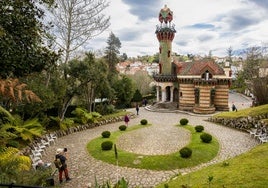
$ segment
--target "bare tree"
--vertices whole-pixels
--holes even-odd
[[[91,39],[100,34],[107,29],[110,25],[110,17],[103,14],[103,12],[110,4],[105,0],[55,0],[57,7],[52,11],[53,15],[53,21],[55,28],[56,44],[61,48],[63,52],[64,58],[63,62],[67,63],[72,56],[74,52],[84,45]]]

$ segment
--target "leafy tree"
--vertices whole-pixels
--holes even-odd
[[[263,50],[261,47],[251,47],[245,51],[246,55],[247,56],[245,61],[243,67],[242,75],[248,87],[254,95],[256,97],[256,101],[258,105],[267,104],[268,102],[268,82],[267,75],[261,75],[260,73],[260,69],[262,66],[267,67],[267,62],[266,65],[261,64],[268,61],[264,59]]]
[[[59,48],[63,50],[64,59],[63,62],[66,63],[72,58],[74,58],[74,53],[81,49],[89,40],[100,34],[108,28],[110,24],[110,17],[107,17],[104,15],[104,11],[109,5],[106,0],[67,0],[55,0],[57,6],[52,12],[54,16],[52,21],[55,25],[55,32],[54,32],[56,40],[55,41],[59,47]]]
[[[120,79],[115,83],[114,88],[116,93],[117,101],[117,105],[122,107],[126,107],[129,106],[130,103],[134,93],[133,89],[133,85],[132,80],[127,77],[123,75],[121,79]]]
[[[150,85],[153,81],[153,79],[146,73],[148,72],[142,71],[138,71],[133,75],[128,76],[133,80],[133,82],[138,90],[140,91],[142,95],[146,95],[150,93],[151,93],[152,89],[150,86]]]
[[[33,72],[39,72],[53,65],[58,58],[57,54],[50,49],[45,43],[44,37],[47,33],[45,32],[46,26],[42,22],[44,15],[44,11],[40,8],[46,6],[51,6],[54,0],[29,0],[25,1],[17,0],[2,0],[0,3],[0,65],[0,78],[16,77],[20,77]]]

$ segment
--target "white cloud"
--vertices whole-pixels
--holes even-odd
[[[268,43],[268,15],[266,15],[268,8],[268,4],[267,0],[222,0],[218,1],[204,0],[189,0],[185,1],[175,0],[153,0],[143,1],[139,0],[135,1],[129,0],[111,0],[110,7],[106,9],[107,15],[111,15],[111,25],[109,29],[101,35],[89,42],[89,46],[93,49],[102,49],[106,47],[106,42],[111,31],[120,39],[122,44],[121,53],[125,53],[129,56],[136,57],[134,56],[151,55],[157,53],[159,44],[155,35],[155,26],[159,23],[158,18],[158,14],[161,8],[166,4],[173,12],[173,22],[177,31],[173,43],[173,52],[184,54],[190,53],[203,55],[208,54],[211,49],[213,55],[225,56],[227,48],[232,46],[233,50],[237,50],[259,44]]]

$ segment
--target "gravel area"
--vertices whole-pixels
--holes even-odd
[[[55,145],[50,146],[47,150],[46,154],[42,159],[46,162],[51,162],[54,158],[56,149],[60,147],[67,147],[69,152],[68,167],[70,176],[72,181],[61,184],[60,187],[69,188],[82,188],[95,187],[95,177],[100,184],[108,180],[114,183],[123,176],[129,183],[130,187],[151,188],[160,183],[169,179],[178,173],[185,174],[236,156],[249,150],[258,145],[258,142],[250,137],[247,133],[226,127],[214,124],[206,121],[207,116],[193,116],[188,114],[174,113],[168,113],[150,112],[141,107],[139,115],[135,118],[130,120],[129,126],[139,124],[141,119],[147,119],[152,126],[141,129],[122,135],[118,141],[117,146],[125,150],[132,152],[151,155],[166,154],[173,152],[184,146],[189,142],[190,136],[189,132],[181,128],[175,126],[181,118],[187,118],[190,125],[203,125],[205,130],[217,138],[220,143],[220,150],[218,156],[213,160],[195,167],[183,169],[179,169],[170,171],[160,171],[146,170],[122,167],[111,165],[95,159],[88,154],[86,149],[86,145],[90,140],[100,136],[103,130],[116,131],[120,125],[124,124],[123,121],[117,123],[105,125],[80,132],[75,133],[59,138]],[[58,177],[55,174],[55,181],[58,186]],[[128,109],[134,113],[136,109]]]

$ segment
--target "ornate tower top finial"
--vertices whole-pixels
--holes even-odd
[[[167,6],[166,4],[164,7],[164,8],[161,9],[159,15],[159,20],[162,24],[164,21],[167,25],[167,23],[172,21],[173,19],[173,13]]]

